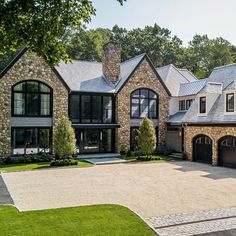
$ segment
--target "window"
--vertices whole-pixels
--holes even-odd
[[[226,112],[234,112],[234,95],[232,92],[231,94],[227,94],[226,97]]]
[[[70,108],[70,117],[72,122],[79,122],[80,117],[79,113],[80,115],[80,95],[70,95],[70,102],[69,100]]]
[[[186,100],[186,109],[187,111],[190,107],[193,101],[193,99],[188,99],[190,100]]]
[[[82,123],[90,123],[91,121],[91,96],[87,96],[83,95],[85,96],[81,96],[81,119]]]
[[[25,81],[18,84],[13,87],[13,108],[12,115],[15,116],[28,116],[33,117],[44,116],[46,117],[51,116],[52,111],[51,110],[52,93],[51,89],[46,85],[40,82],[36,81]]]
[[[200,110],[199,111],[201,114],[206,113],[206,97],[200,97]]]
[[[134,118],[142,118],[147,117],[156,119],[157,118],[158,108],[157,110],[158,102],[158,97],[156,93],[149,89],[137,89],[139,90],[135,90],[131,95],[131,117]]]
[[[70,112],[70,118],[73,123],[92,123],[96,124],[103,123],[112,123],[113,121],[113,97],[111,96],[91,95],[87,95],[71,94],[69,103],[70,105],[69,114]]]
[[[179,100],[179,111],[185,111],[185,100],[181,100],[180,102]]]
[[[112,121],[112,97],[108,96],[104,96],[103,99],[103,123],[111,123]]]
[[[42,152],[48,152],[50,151],[51,143],[51,133],[50,128],[14,128],[12,129],[13,141],[12,146],[13,150],[13,154],[28,154]]]

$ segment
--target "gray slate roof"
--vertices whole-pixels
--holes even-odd
[[[190,82],[192,82],[198,80],[197,78],[193,73],[186,69],[180,68],[178,68],[178,69],[185,78]]]
[[[177,112],[177,113],[169,117],[168,122],[172,124],[181,124],[183,119],[185,116],[186,112]]]
[[[222,92],[223,87],[223,83],[207,82],[204,86],[199,93],[206,93],[217,94],[221,94]]]
[[[123,85],[135,68],[138,65],[145,55],[146,54],[141,55],[136,57],[122,63],[121,64],[121,68],[119,79],[117,84],[113,85],[106,80],[103,75],[102,70],[102,63],[94,62],[83,61],[73,60],[72,63],[68,63],[62,62],[55,68],[60,75],[64,80],[71,90],[71,91],[90,92],[113,93],[119,90],[122,85]]]
[[[232,89],[236,89],[236,64],[232,64],[230,65],[223,66],[214,69],[209,77],[205,81],[205,83],[200,93],[210,93],[219,94],[214,104],[209,112],[206,116],[198,116],[198,102],[196,99],[193,103],[190,108],[186,113],[184,117],[179,121],[189,123],[213,123],[218,124],[236,123],[236,115],[225,115],[225,97],[222,91]]]
[[[174,65],[171,64],[163,67],[161,67],[156,69],[161,78],[171,93],[172,96],[179,96],[179,91],[182,83],[183,84],[191,82],[196,81],[197,81],[196,77],[193,76],[192,73],[185,69],[179,69],[174,66]]]
[[[196,81],[188,83],[180,84],[180,86],[178,96],[186,96],[195,95],[199,93],[204,86],[206,82],[206,80],[196,80]]]

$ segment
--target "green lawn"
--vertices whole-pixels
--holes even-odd
[[[130,163],[163,163],[173,161],[177,161],[182,159],[179,159],[168,156],[163,156],[163,155],[161,156],[153,155],[153,157],[156,157],[161,159],[159,160],[145,161],[137,160],[135,156],[127,157],[124,159],[129,160]]]
[[[61,168],[59,167],[52,167],[50,166],[50,162],[44,162],[40,163],[32,163],[26,164],[28,163],[20,164],[8,164],[0,165],[0,171],[6,171],[10,172],[15,171],[19,171],[32,170],[36,169],[51,168]],[[74,166],[66,166],[66,168],[74,168],[89,167],[93,165],[89,163],[84,161],[80,161],[79,160],[78,165]]]
[[[55,236],[53,235],[62,236],[107,236],[152,236],[156,235],[141,219],[128,209],[124,207],[116,205],[100,205],[96,206],[89,206],[70,208],[54,209],[50,210],[34,211],[19,213],[14,207],[6,206],[0,206],[0,236],[6,236],[14,235],[19,236]]]

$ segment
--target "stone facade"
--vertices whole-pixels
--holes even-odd
[[[0,156],[7,156],[11,154],[11,126],[10,122],[11,116],[11,100],[12,86],[21,81],[28,80],[34,80],[41,81],[45,83],[53,89],[53,126],[54,128],[60,116],[68,114],[68,92],[64,85],[49,66],[45,63],[44,59],[29,51],[26,51],[20,58],[0,80],[0,112]]]
[[[117,81],[119,77],[120,73],[121,53],[121,47],[119,43],[115,42],[110,42],[103,46],[103,57],[102,59],[103,73],[106,78],[111,84],[115,84]]]
[[[131,77],[117,95],[116,104],[116,116],[117,122],[121,125],[117,132],[117,142],[118,142],[117,146],[119,147],[123,145],[128,149],[130,149],[130,125],[131,121],[130,114],[131,114],[130,99],[131,93],[135,90],[141,88],[147,88],[151,89],[157,93],[159,97],[159,117],[158,122],[159,138],[158,136],[159,143],[164,143],[166,139],[166,122],[168,117],[169,111],[169,96],[167,92],[160,81],[150,65],[146,58],[145,58],[136,70]]]
[[[185,129],[185,151],[188,159],[192,161],[193,161],[193,144],[192,142],[195,137],[199,135],[205,135],[212,139],[212,165],[218,165],[218,160],[219,156],[218,151],[218,142],[222,137],[227,136],[236,136],[236,127],[230,127],[230,125],[228,126],[187,126]]]

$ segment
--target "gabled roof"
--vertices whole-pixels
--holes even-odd
[[[71,91],[93,92],[97,92],[112,93],[115,91],[113,87],[110,86],[102,75],[102,63],[83,61],[74,60],[70,63],[60,62],[58,66],[55,67],[55,69],[60,75],[69,87]]]
[[[179,69],[174,66],[174,65],[171,64],[169,65],[158,68],[157,67],[157,71],[163,81],[167,87],[170,91],[172,96],[179,96],[179,91],[181,84],[189,83],[190,82],[197,81],[197,80],[193,75],[192,77],[191,72],[189,72],[185,69]]]
[[[22,49],[16,54],[16,55],[10,63],[1,71],[0,72],[0,80],[9,70],[21,57],[27,50],[26,48]]]
[[[70,91],[90,92],[105,93],[114,93],[119,92],[124,85],[132,75],[137,68],[145,58],[153,70],[159,80],[162,84],[167,93],[170,95],[169,91],[161,79],[159,75],[156,71],[149,57],[145,53],[138,56],[124,62],[121,65],[119,78],[117,83],[113,84],[109,83],[103,75],[102,68],[102,63],[85,61],[74,60],[70,63],[60,62],[58,66],[52,68],[57,77],[62,81],[66,88]],[[0,75],[0,78],[4,76],[7,72],[21,57],[28,49],[23,49],[3,71]]]
[[[68,85],[72,91],[88,92],[92,92],[113,93],[118,92],[125,83],[131,74],[136,68],[146,55],[143,54],[136,57],[121,63],[120,72],[119,78],[117,83],[113,85],[107,81],[103,75],[102,68],[102,63],[96,62],[81,61],[77,60],[72,60],[72,63],[68,63],[62,62],[54,69],[58,72]]]

